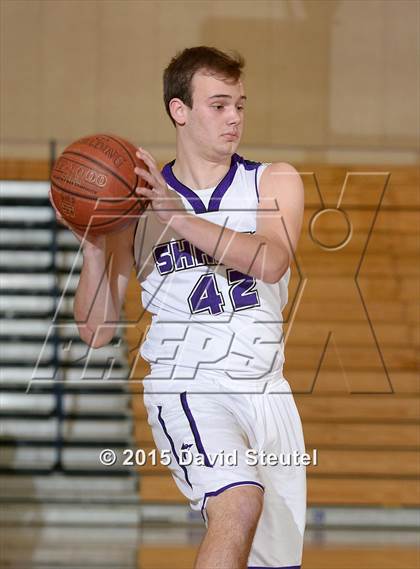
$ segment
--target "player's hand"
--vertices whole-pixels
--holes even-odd
[[[170,190],[158,167],[155,159],[146,150],[139,148],[136,154],[146,165],[149,171],[142,168],[136,167],[135,171],[150,187],[143,186],[136,188],[136,195],[150,199],[152,209],[153,209],[162,223],[169,223],[174,215],[181,215],[186,213],[181,199],[176,192]]]
[[[52,197],[51,190],[49,192],[49,199],[52,206],[55,212],[56,219],[59,224],[64,226],[70,230],[75,236],[82,245],[84,250],[91,249],[96,249],[105,250],[106,244],[106,235],[92,235],[88,233],[84,234],[84,233],[78,231],[67,222],[63,217],[55,205]]]

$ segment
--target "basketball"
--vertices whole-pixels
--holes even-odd
[[[133,170],[138,166],[147,169],[146,165],[136,155],[136,147],[129,142],[115,135],[97,134],[84,137],[74,142],[66,148],[56,161],[51,173],[51,192],[54,203],[64,219],[77,231],[84,233],[89,226],[89,233],[95,235],[108,233],[123,229],[133,222],[141,215],[148,205],[148,200],[137,196],[134,191],[138,185],[147,185]]]

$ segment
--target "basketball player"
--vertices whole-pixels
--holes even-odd
[[[164,95],[166,110],[176,130],[176,159],[160,171],[152,155],[140,147],[138,154],[148,168],[135,170],[145,182],[136,193],[151,200],[150,207],[134,226],[106,237],[89,237],[83,243],[83,267],[75,299],[74,313],[82,339],[95,348],[110,342],[118,320],[133,262],[142,286],[142,305],[154,315],[140,354],[151,363],[151,373],[144,379],[145,401],[157,448],[171,452],[170,468],[176,483],[195,509],[201,511],[208,527],[195,563],[195,569],[300,568],[305,520],[306,487],[304,467],[296,464],[281,465],[249,460],[249,450],[280,456],[304,451],[301,423],[288,383],[283,375],[284,349],[280,312],[286,303],[291,264],[301,229],[304,203],[302,179],[291,165],[281,162],[269,164],[247,161],[236,153],[243,130],[246,98],[241,78],[244,59],[204,46],[184,50],[171,61],[164,74]]]

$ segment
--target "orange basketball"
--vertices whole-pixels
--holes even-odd
[[[150,201],[135,194],[136,187],[148,185],[135,174],[134,169],[137,165],[147,170],[146,165],[136,155],[136,146],[115,135],[97,134],[79,139],[67,147],[56,161],[51,173],[51,193],[55,205],[65,220],[79,232],[84,232],[89,225],[89,233],[98,235],[122,229],[134,221],[146,208]]]

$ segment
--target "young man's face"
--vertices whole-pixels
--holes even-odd
[[[184,127],[191,140],[210,158],[231,155],[235,152],[239,144],[243,129],[245,96],[242,81],[234,82],[230,79],[217,78],[204,72],[197,72],[192,78],[192,109],[187,109],[187,119]]]

